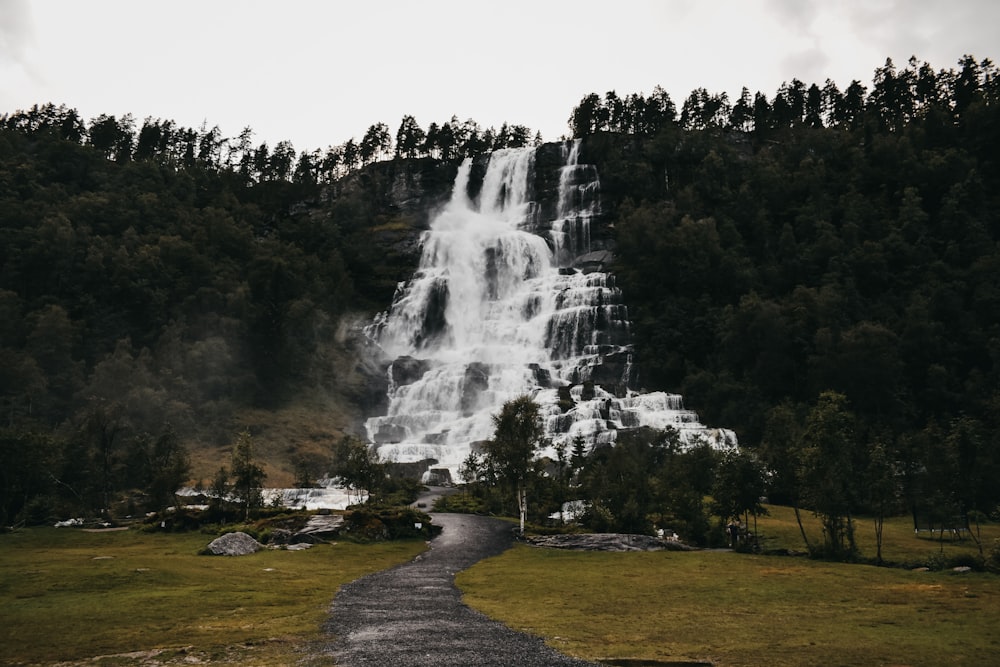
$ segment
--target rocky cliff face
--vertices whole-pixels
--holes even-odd
[[[417,158],[374,163],[332,186],[328,196],[330,202],[354,199],[363,202],[369,208],[367,236],[401,280],[406,280],[419,264],[421,235],[429,228],[430,222],[449,200],[458,168],[458,162],[444,162],[430,158]],[[545,143],[536,150],[533,180],[534,220],[538,221],[532,230],[552,246],[550,222],[555,219],[559,205],[560,172],[565,162],[564,143]],[[599,208],[591,223],[589,244],[591,252],[579,256],[575,265],[585,271],[605,270],[611,260],[614,247],[613,227]],[[490,155],[482,155],[474,159],[467,192],[474,201],[480,193]],[[592,152],[594,158],[606,155],[610,148],[602,145]]]
[[[399,280],[407,279],[416,268],[420,258],[420,239],[434,215],[448,200],[458,165],[427,158],[416,158],[374,163],[331,186],[327,196],[331,207],[342,205],[361,208],[360,221],[364,228],[359,230],[376,249],[382,260],[379,268]]]
[[[457,169],[457,164],[426,158],[416,158],[376,162],[352,174],[333,185],[329,194],[331,199],[354,195],[359,193],[373,205],[376,215],[407,215],[426,226],[433,211],[443,205],[449,197]]]

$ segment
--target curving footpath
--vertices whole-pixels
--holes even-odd
[[[531,667],[582,667],[596,664],[562,655],[544,644],[540,638],[515,631],[465,606],[454,583],[455,574],[484,558],[499,554],[512,545],[511,525],[492,518],[457,514],[434,514],[432,520],[444,530],[431,543],[431,548],[412,562],[368,576],[343,586],[337,594],[325,629],[332,639],[318,651],[340,667],[380,666],[405,667],[457,666],[466,667],[518,666]]]

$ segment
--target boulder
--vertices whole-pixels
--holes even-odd
[[[264,547],[251,536],[242,532],[235,532],[223,535],[209,543],[207,549],[207,553],[214,555],[236,556],[252,554],[258,551]]]
[[[401,356],[391,363],[392,380],[398,386],[407,385],[417,381],[425,374],[430,367],[429,361],[422,359],[418,359],[408,356]]]
[[[344,523],[344,516],[339,514],[335,515],[315,515],[310,517],[306,525],[291,538],[290,542],[294,544],[307,543],[322,543],[328,539],[337,537]]]
[[[268,541],[269,545],[284,545],[289,544],[293,536],[292,531],[284,528],[275,528],[271,531],[271,535]]]

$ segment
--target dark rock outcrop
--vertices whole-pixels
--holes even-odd
[[[632,368],[629,358],[630,351],[626,350],[619,350],[602,355],[600,364],[592,367],[590,381],[601,386],[607,391],[619,397],[624,395],[634,379],[630,377]]]
[[[432,466],[437,464],[438,460],[430,458],[414,462],[388,462],[387,467],[388,473],[391,477],[399,479],[408,479],[421,480],[424,473]]]
[[[490,370],[486,365],[480,362],[475,362],[468,364],[466,368],[462,386],[462,395],[461,408],[466,415],[472,414],[477,407],[475,402],[480,393],[488,389],[489,383],[489,376]]]
[[[392,424],[385,424],[380,427],[373,437],[373,439],[376,445],[396,443],[401,442],[407,435],[406,430],[403,426]]]
[[[543,368],[538,364],[534,363],[529,365],[537,385],[541,388],[550,388],[552,381],[550,369]]]
[[[426,157],[422,158],[392,160],[373,163],[337,182],[331,189],[329,196],[333,198],[347,197],[360,192],[367,201],[371,202],[379,214],[404,216],[412,220],[415,227],[426,229],[432,216],[448,201],[459,164]]]
[[[401,356],[392,362],[391,368],[392,378],[395,385],[400,386],[411,384],[421,378],[429,368],[429,364],[426,360],[418,359],[408,356]]]
[[[604,272],[609,271],[613,256],[612,252],[608,250],[597,250],[578,256],[574,262],[574,268],[581,270],[583,273]]]

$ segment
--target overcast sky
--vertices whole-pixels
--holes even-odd
[[[589,92],[647,93],[660,84],[679,106],[697,86],[737,98],[743,85],[772,97],[782,83],[796,77],[808,84],[833,79],[843,90],[855,78],[867,85],[888,56],[902,69],[912,54],[938,69],[952,69],[964,54],[1000,60],[1000,3],[996,0],[602,0],[350,0],[290,0],[265,2],[246,0],[0,0],[0,114],[48,102],[76,107],[87,120],[101,113],[170,119],[185,127],[219,126],[224,136],[235,137],[247,125],[255,130],[255,141],[291,140],[297,150],[310,150],[361,138],[371,124],[384,121],[394,134],[403,115],[411,113],[422,127],[452,118],[473,119],[485,128],[506,122],[526,125],[552,141],[567,132],[567,117],[583,96]]]

